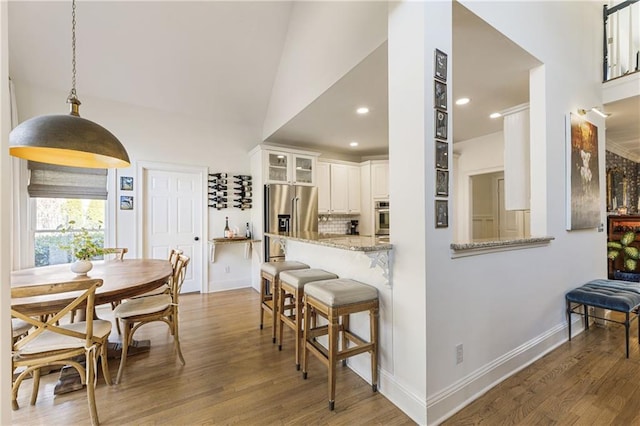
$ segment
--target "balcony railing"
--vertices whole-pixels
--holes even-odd
[[[635,72],[640,71],[640,5],[639,0],[626,0],[612,6],[604,5],[603,10],[604,31],[603,50],[603,82]]]

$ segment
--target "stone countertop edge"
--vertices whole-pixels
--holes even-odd
[[[369,252],[388,251],[393,249],[393,245],[388,243],[370,243],[376,239],[373,237],[338,235],[330,236],[332,235],[322,236],[317,235],[304,237],[305,236],[294,236],[286,234],[274,233],[267,233],[264,234],[270,237],[302,242],[329,247],[337,248],[352,251]],[[353,240],[357,239],[361,240],[358,244],[348,240]],[[368,240],[366,242],[362,240]]]
[[[501,240],[493,240],[459,243],[451,243],[450,248],[456,251],[472,250],[488,248],[509,247],[543,244],[550,242],[556,238],[548,236],[546,237],[533,237],[517,239]]]

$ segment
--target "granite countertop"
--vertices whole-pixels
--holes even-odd
[[[330,247],[354,251],[370,252],[391,250],[394,247],[387,241],[382,241],[374,236],[347,235],[339,234],[328,234],[308,231],[296,233],[264,233],[269,237],[302,242]]]
[[[496,239],[476,240],[471,242],[457,243],[452,243],[449,247],[453,250],[473,250],[489,248],[522,246],[540,244],[548,243],[556,238],[553,237],[527,237],[529,238],[511,239]]]

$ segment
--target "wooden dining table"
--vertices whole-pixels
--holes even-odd
[[[92,278],[98,278],[103,280],[103,285],[97,288],[95,296],[95,306],[118,301],[145,293],[161,286],[167,282],[172,273],[172,266],[168,260],[156,259],[129,259],[119,260],[114,260],[93,261],[93,268],[84,276],[79,276],[71,272],[69,264],[52,265],[19,270],[11,272],[11,288],[33,285],[55,283]],[[65,298],[58,295],[48,295],[22,299],[11,305],[27,315],[34,316],[45,315],[55,313],[61,310],[74,299],[70,295]]]
[[[11,288],[34,285],[49,284],[92,278],[98,278],[103,280],[103,285],[97,288],[95,295],[95,305],[108,304],[145,293],[161,286],[168,281],[173,271],[170,260],[152,259],[128,259],[116,260],[92,261],[94,267],[84,276],[79,276],[72,272],[69,264],[54,265],[17,270],[11,273]],[[56,294],[12,300],[12,308],[30,316],[39,316],[53,314],[61,310],[74,300],[72,292],[62,295]],[[54,390],[54,394],[59,394],[81,389],[82,385],[75,369],[65,367],[62,371],[58,382]],[[137,341],[134,340],[128,350],[129,356],[148,351],[150,347],[150,340]],[[119,357],[121,350],[121,342],[109,342],[109,357]],[[78,312],[84,315],[84,309]]]

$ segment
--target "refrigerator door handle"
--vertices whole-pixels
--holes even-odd
[[[298,206],[299,201],[299,197],[296,196],[294,199],[295,203],[295,212],[294,210],[295,216],[295,222],[296,232],[299,233],[300,231],[300,217],[299,204]]]
[[[297,225],[296,204],[296,197],[292,197],[291,202],[291,212],[290,231],[295,233]]]

